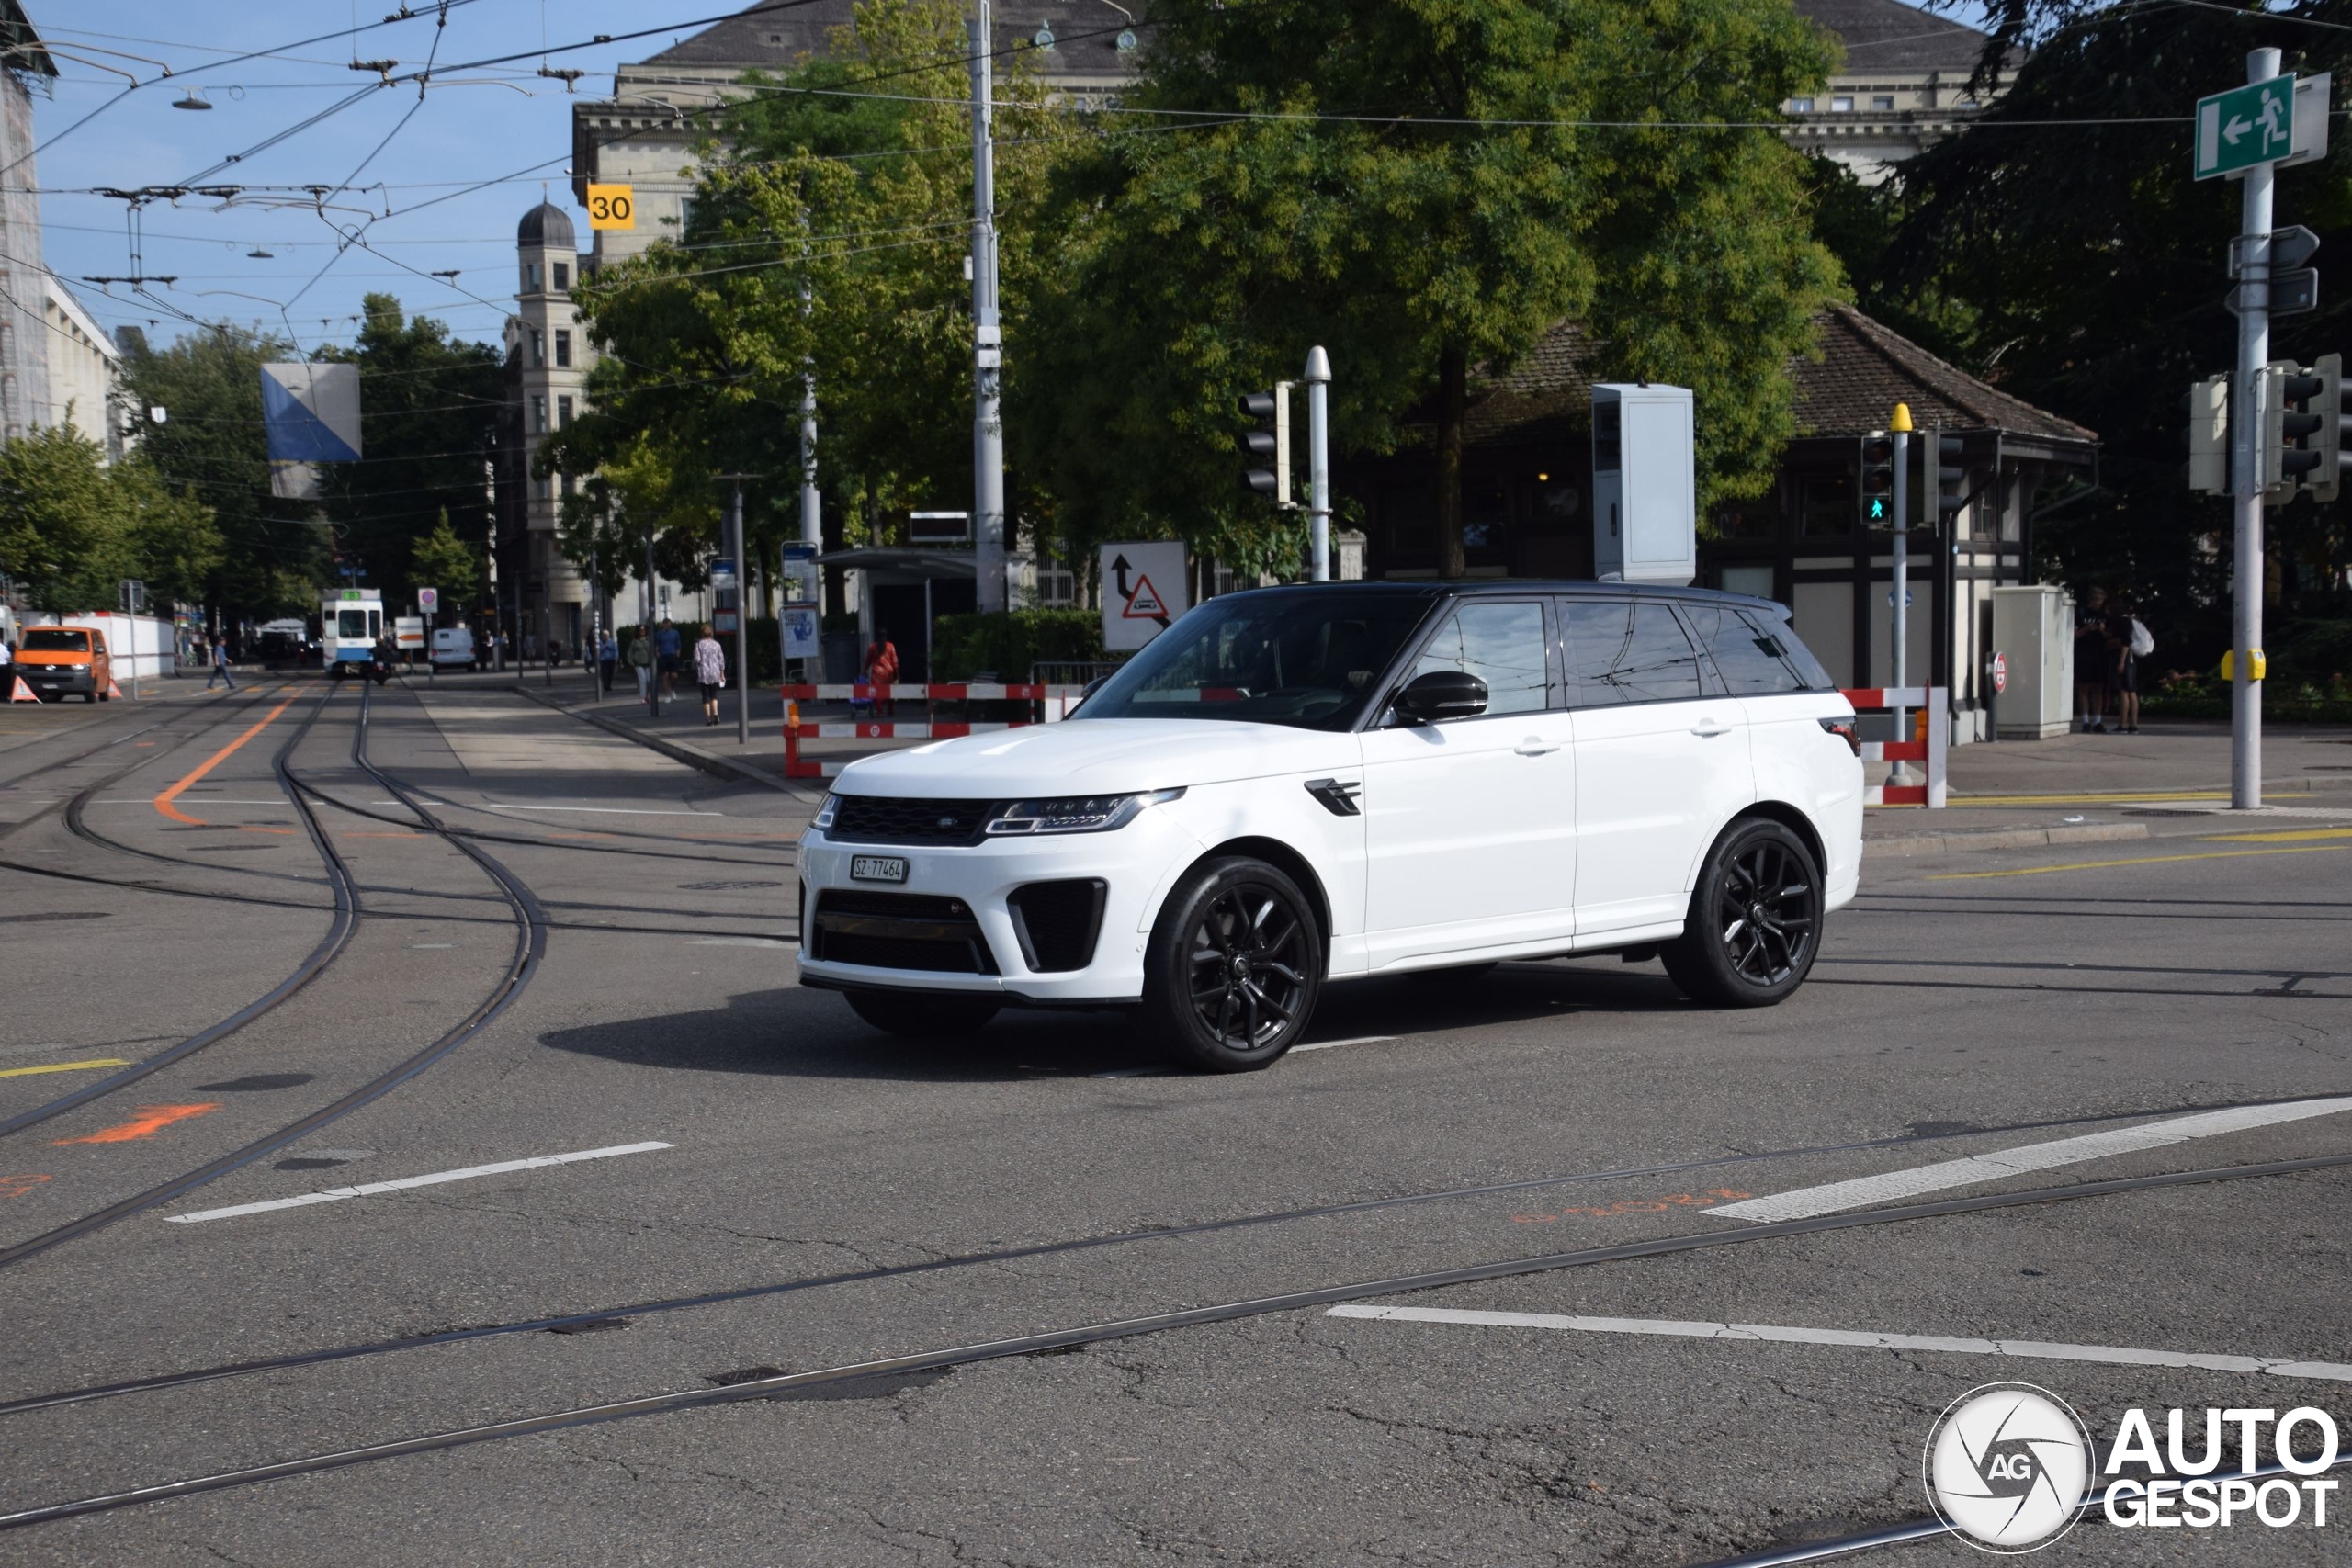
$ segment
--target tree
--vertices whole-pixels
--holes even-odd
[[[224,559],[226,544],[213,510],[198,499],[191,486],[174,492],[144,454],[133,453],[107,470],[122,523],[128,575],[142,580],[151,604],[198,603]]]
[[[20,583],[33,608],[49,613],[77,614],[115,605],[118,581],[128,565],[119,497],[107,477],[100,447],[70,425],[38,429],[0,446],[0,560]]]
[[[417,540],[412,549],[409,570],[413,586],[433,586],[455,607],[470,604],[481,578],[482,547],[460,538],[453,530],[446,510],[441,512],[431,533]]]
[[[1760,490],[1780,441],[1792,433],[1785,361],[1811,344],[1811,317],[1836,283],[1835,264],[1809,234],[1801,164],[1772,130],[1781,101],[1824,80],[1831,59],[1825,38],[1772,0],[1691,0],[1668,7],[1631,7],[1606,0],[1476,0],[1442,8],[1398,0],[1266,0],[1249,6],[1174,0],[1156,6],[1143,81],[1125,102],[1143,112],[1230,117],[1101,138],[1066,171],[1034,270],[1048,296],[1008,353],[1034,454],[1071,523],[1088,533],[1136,514],[1222,549],[1267,525],[1235,496],[1234,393],[1295,373],[1310,343],[1332,349],[1338,444],[1392,448],[1425,410],[1438,462],[1442,571],[1463,571],[1461,452],[1474,378],[1507,368],[1562,319],[1583,318],[1599,347],[1602,376],[1670,380],[1694,388],[1702,501]]]

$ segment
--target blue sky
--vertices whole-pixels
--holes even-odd
[[[514,223],[542,194],[571,209],[568,103],[563,82],[538,77],[539,49],[721,14],[729,0],[470,0],[449,10],[437,57],[442,65],[529,51],[527,59],[457,73],[419,100],[414,85],[379,88],[326,119],[198,182],[281,186],[344,183],[409,110],[414,114],[328,212],[334,222],[365,229],[383,254],[339,246],[335,231],[300,193],[252,193],[226,202],[199,197],[143,207],[143,275],[178,277],[156,295],[191,315],[292,330],[306,347],[350,341],[363,293],[383,288],[469,338],[495,342],[513,285]],[[418,0],[419,18],[288,48],[297,41],[379,21],[399,0],[205,0],[175,6],[155,0],[26,0],[35,26],[60,54],[53,98],[35,100],[45,259],[107,328],[137,322],[161,343],[186,327],[170,310],[83,278],[132,274],[123,202],[88,190],[180,184],[345,98],[378,77],[348,68],[350,60],[399,60],[394,74],[422,68],[436,40],[433,9]],[[615,65],[668,46],[670,31],[626,42],[549,51],[551,66],[585,69],[582,95],[608,93]],[[151,80],[71,131],[67,130],[130,85],[101,64]],[[200,113],[171,107],[193,87],[215,107]],[[273,50],[269,57],[226,63],[231,54]],[[455,285],[420,275],[457,268]],[[515,175],[467,195],[465,184]]]

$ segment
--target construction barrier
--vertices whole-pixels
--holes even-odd
[[[803,739],[942,739],[1058,721],[1081,697],[1083,687],[1031,683],[894,683],[884,686],[857,682],[842,684],[786,684],[781,689],[785,705],[786,777],[818,778],[837,776],[847,762],[803,761],[798,750]],[[1043,719],[981,722],[851,718],[846,720],[802,721],[797,708],[801,701],[845,701],[854,705],[878,700],[922,702],[1019,701],[1043,704]]]
[[[1948,691],[1939,687],[1849,689],[1841,693],[1858,712],[1900,708],[1916,715],[1913,739],[1861,743],[1862,761],[1924,763],[1927,777],[1924,784],[1877,784],[1866,786],[1864,800],[1870,806],[1916,806],[1932,809],[1947,807],[1947,755],[1949,743]]]

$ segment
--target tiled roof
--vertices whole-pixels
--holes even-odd
[[[829,57],[834,31],[854,23],[855,0],[814,0],[787,8],[776,8],[771,0],[760,0],[752,9],[684,39],[642,63],[650,66],[775,70],[810,57]],[[1020,51],[1020,57],[1046,79],[1075,73],[1091,77],[1129,73],[1134,58],[1116,50],[1117,33],[1127,27],[1130,13],[1102,0],[1046,0],[1043,5],[1013,13],[999,11],[992,29],[999,51]],[[1049,27],[1058,40],[1051,51],[1032,48],[1040,26]]]
[[[1895,0],[1795,0],[1798,14],[1841,39],[1847,59],[1838,74],[1847,78],[1866,76],[1875,70],[1907,73],[1934,71],[1964,75],[1974,69],[1988,39],[1983,32]]]
[[[1789,367],[1795,385],[1794,410],[1801,436],[1857,435],[1884,427],[1895,401],[1908,402],[1916,423],[1963,430],[1996,430],[2042,440],[2087,444],[2098,439],[2095,432],[2025,402],[1943,361],[1849,305],[1833,304],[1816,319],[1821,358],[1797,356]],[[1582,431],[1588,426],[1592,345],[1581,323],[1567,322],[1556,327],[1510,372],[1474,389],[1465,434],[1471,445],[1511,445],[1556,439],[1564,431]]]

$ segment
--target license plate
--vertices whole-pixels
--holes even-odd
[[[904,857],[860,856],[852,857],[850,874],[853,880],[904,883],[908,876],[908,862]]]

